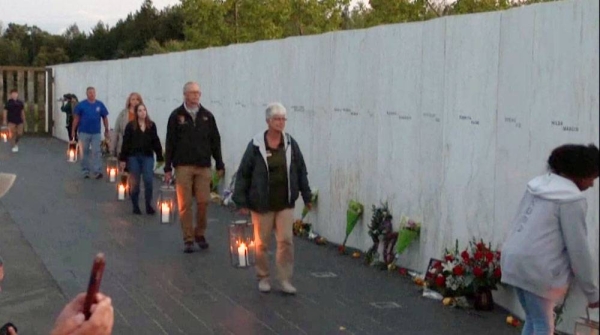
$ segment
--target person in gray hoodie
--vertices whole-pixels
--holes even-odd
[[[522,335],[550,335],[554,333],[554,324],[553,311],[556,303],[564,299],[573,277],[578,281],[579,286],[587,298],[589,308],[598,308],[599,293],[593,261],[588,240],[588,231],[586,222],[587,202],[582,192],[591,187],[599,174],[599,151],[595,145],[582,145],[566,144],[554,149],[548,160],[549,173],[533,178],[527,185],[527,189],[520,203],[507,239],[503,244],[501,258],[502,282],[515,288],[519,301],[526,314]]]

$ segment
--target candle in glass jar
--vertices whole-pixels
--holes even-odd
[[[122,184],[121,183],[118,187],[118,200],[124,200],[125,196],[125,186]]]
[[[241,244],[238,248],[239,267],[245,267],[247,264],[247,248],[245,244],[246,243],[241,243]]]
[[[7,143],[7,136],[4,132],[2,135],[2,138],[5,143],[6,141]]]
[[[162,203],[161,208],[161,222],[164,223],[169,223],[170,209],[168,203]]]
[[[69,161],[73,162],[75,159],[75,151],[73,150],[69,150]]]
[[[116,169],[112,168],[109,170],[109,174],[110,182],[115,182],[116,180]]]

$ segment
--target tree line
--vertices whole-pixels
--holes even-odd
[[[75,23],[69,26],[63,34],[53,35],[34,26],[9,23],[4,27],[0,21],[0,65],[33,66],[44,66],[63,63],[98,60],[108,60],[211,47],[273,39],[317,34],[341,30],[361,29],[379,25],[429,20],[437,17],[500,10],[551,0],[457,0],[449,4],[435,0],[364,0],[369,4],[350,7],[350,0],[181,0],[179,4],[159,10],[155,8],[151,0],[145,0],[140,9],[120,20],[112,27],[100,21],[88,32],[82,32]]]

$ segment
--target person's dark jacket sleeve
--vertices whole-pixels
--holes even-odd
[[[133,128],[131,123],[128,123],[125,129],[122,142],[122,146],[121,151],[119,155],[119,160],[122,161],[127,161],[129,154],[130,156],[131,146],[131,138],[133,134]]]
[[[216,170],[224,170],[224,163],[222,157],[221,144],[221,140],[219,131],[214,117],[211,118],[213,131],[212,134],[211,143],[211,147],[212,155],[215,160]]]
[[[166,146],[165,155],[165,164],[163,169],[165,173],[172,172],[172,167],[173,157],[176,145],[177,118],[176,113],[177,112],[173,112],[169,118],[167,126],[167,130],[165,148]]]
[[[294,151],[296,158],[296,168],[297,170],[299,190],[301,193],[303,201],[306,204],[310,203],[312,196],[312,192],[309,185],[307,169],[305,163],[302,153],[297,142],[292,138],[292,148]]]
[[[156,153],[157,161],[160,162],[164,161],[162,146],[160,140],[158,136],[156,124],[152,123],[152,143],[153,151]]]
[[[67,103],[62,106],[61,107],[61,111],[65,113],[72,113],[72,106],[70,102]]]
[[[254,146],[251,140],[248,145],[241,161],[240,165],[236,174],[236,179],[234,187],[234,192],[232,199],[235,204],[238,208],[249,208],[248,197],[252,177],[254,168]]]

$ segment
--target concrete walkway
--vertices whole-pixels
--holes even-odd
[[[179,225],[159,225],[157,217],[133,216],[129,202],[116,202],[115,185],[102,180],[85,180],[81,178],[78,165],[66,163],[66,143],[51,138],[24,138],[18,154],[11,153],[7,145],[0,144],[0,171],[16,173],[18,177],[12,189],[0,202],[0,251],[6,263],[6,277],[0,297],[0,324],[10,320],[18,325],[23,334],[45,334],[50,330],[54,319],[66,301],[79,292],[85,291],[93,256],[100,250],[107,255],[107,266],[101,290],[113,298],[116,312],[114,334],[458,334],[518,334],[519,330],[507,326],[504,321],[507,313],[499,308],[492,312],[474,312],[445,307],[438,301],[422,298],[419,290],[408,278],[366,267],[350,257],[339,257],[334,247],[322,247],[301,239],[296,239],[296,266],[294,282],[300,293],[296,296],[284,296],[276,292],[261,295],[257,290],[253,270],[242,270],[231,267],[228,254],[227,225],[232,219],[232,213],[219,206],[210,206],[208,239],[211,244],[210,250],[188,254],[182,253],[182,240]]]

